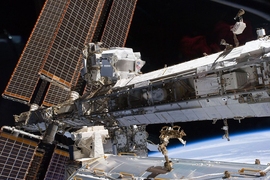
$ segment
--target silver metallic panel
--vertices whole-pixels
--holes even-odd
[[[261,103],[249,104],[250,107],[256,115],[256,116],[261,117],[265,116],[269,116],[270,112],[270,103],[268,102],[264,102],[266,103]]]
[[[196,115],[192,109],[183,109],[185,110],[181,110],[185,115],[188,119],[190,121],[200,120],[200,119],[197,115],[197,113]]]
[[[232,112],[234,116],[250,117],[254,117],[255,116],[255,112],[250,108],[248,104],[236,104],[234,105],[228,105],[229,108]]]
[[[183,122],[188,121],[188,119],[186,115],[180,110],[176,110],[172,111],[168,111],[167,113],[173,118],[174,122]]]
[[[88,164],[81,168],[71,177],[68,179],[102,179],[108,177],[112,179],[118,179],[118,177],[122,177],[124,179],[152,179],[149,177],[154,177],[153,179],[199,179],[204,180],[208,179],[217,180],[224,179],[224,172],[228,171],[231,175],[230,179],[269,179],[270,175],[268,172],[265,176],[261,176],[259,172],[267,171],[269,167],[266,165],[250,164],[240,163],[236,163],[213,161],[196,160],[186,159],[171,159],[173,166],[173,171],[167,171],[164,167],[164,157],[158,157],[156,158],[152,157],[142,158],[138,156],[122,156],[106,155],[106,159],[102,157]],[[244,171],[240,174],[239,170]],[[118,162],[116,167],[115,162]]]
[[[192,109],[195,115],[196,114],[199,118],[200,116],[200,120],[207,120],[211,119],[206,112],[207,112],[207,109],[203,108],[195,108],[197,109]]]
[[[215,106],[215,107],[217,111],[221,116],[221,118],[225,119],[231,117],[232,115],[232,111],[227,107],[229,106]]]
[[[222,117],[218,111],[217,111],[215,107],[208,107],[204,108],[205,110],[205,111],[211,119],[221,119]]]

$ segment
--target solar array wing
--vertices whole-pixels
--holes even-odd
[[[132,19],[135,9],[137,1],[138,0],[121,1],[123,0],[114,0],[104,29],[103,34],[101,38],[101,42],[103,42],[104,47],[121,47],[125,46],[126,41],[131,23]]]
[[[1,131],[0,138],[0,179],[25,179],[28,171],[30,167],[38,144],[36,142],[23,138],[14,136],[8,133],[2,132]]]
[[[38,72],[44,59],[47,55],[47,51],[49,48],[53,39],[56,30],[63,10],[65,5],[61,0],[47,0],[43,8],[27,43],[21,55],[14,71],[3,94],[3,97],[10,98],[16,101],[24,103],[29,103],[35,90],[37,84],[39,80]]]
[[[47,56],[44,62],[40,71],[41,74],[49,78],[70,88],[72,85],[72,80],[77,77],[74,76],[76,71],[81,65],[80,55],[83,48],[85,40],[88,39],[88,36],[93,36],[92,30],[94,30],[96,26],[97,22],[94,18],[98,18],[96,13],[101,13],[102,6],[99,6],[99,0],[91,1],[71,0],[73,1],[68,1],[59,21],[54,38],[48,50]],[[101,8],[99,11],[97,7]]]
[[[65,180],[65,166],[67,162],[69,159],[69,153],[63,150],[57,149],[57,147],[54,151],[50,161],[49,167],[48,168],[44,179],[47,180]]]
[[[61,103],[59,102],[63,102],[69,98],[69,94],[70,92],[60,87],[53,84],[50,84],[50,85],[44,100],[43,103],[43,105],[47,106],[47,107],[55,105]]]
[[[105,3],[105,0],[83,1],[78,0],[74,0],[69,2],[68,6],[66,8],[65,12],[62,16],[61,24],[59,26],[55,40],[52,45],[50,51],[46,60],[42,67],[40,73],[50,80],[54,81],[65,86],[70,89],[76,85],[78,79],[80,74],[80,70],[82,66],[82,59],[81,52],[83,48],[86,43],[92,41],[101,13]],[[50,85],[42,105],[48,106],[55,105],[65,100],[68,96],[69,92],[62,88],[57,87],[54,85]]]
[[[26,177],[26,180],[31,180],[38,179],[38,173],[40,166],[42,162],[43,156],[44,158],[44,153],[40,152],[35,152],[33,159],[33,160],[29,169],[28,173]]]

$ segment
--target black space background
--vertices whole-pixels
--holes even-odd
[[[230,42],[230,35],[219,28],[217,28],[220,23],[232,25],[235,23],[234,17],[239,9],[208,0],[138,0],[132,23],[127,41],[126,46],[134,49],[134,51],[141,52],[142,58],[146,63],[142,70],[144,73],[164,67],[165,64],[170,65],[176,64],[194,58],[187,55],[183,49],[182,37],[203,37],[207,46],[215,45],[212,53],[224,48],[219,45],[221,37]],[[0,92],[2,93],[9,79],[18,60],[25,43],[29,36],[44,2],[44,0],[1,0],[0,5]],[[214,126],[211,121],[199,121],[193,122],[178,123],[185,131],[187,135],[186,140],[190,141],[202,138],[223,135],[221,128],[223,125],[222,121],[218,121]],[[244,131],[258,130],[270,128],[270,118],[256,118],[244,119],[241,124],[237,121],[229,120],[230,129],[230,133],[236,133]],[[13,125],[13,114],[18,114],[29,109],[27,106],[1,98],[0,101],[0,125]],[[244,18],[248,26],[246,30],[249,36],[242,36],[239,41],[242,44],[249,40],[256,38],[256,28],[263,27],[269,32],[269,21],[250,12],[246,11]],[[236,0],[226,2],[233,2],[242,6],[246,6],[262,12],[270,14],[270,8],[269,1],[258,1],[252,0],[244,1]],[[153,134],[157,140],[160,128],[164,125],[149,125],[147,129],[151,135]],[[13,35],[18,35],[22,37],[22,42],[15,44],[8,40],[8,34]],[[200,50],[196,49],[193,55],[199,58],[202,54]]]

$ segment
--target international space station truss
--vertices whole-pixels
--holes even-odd
[[[106,154],[133,154],[141,156],[147,156],[147,138],[146,125],[152,124],[207,120],[215,121],[223,119],[225,136],[229,141],[228,124],[227,119],[235,119],[239,120],[250,117],[265,117],[270,116],[270,78],[270,38],[264,34],[263,29],[258,30],[258,39],[248,42],[244,45],[238,47],[237,36],[246,28],[242,18],[244,11],[240,10],[236,17],[240,19],[231,30],[235,39],[235,45],[231,45],[222,40],[225,49],[220,52],[144,74],[140,70],[144,64],[139,52],[135,52],[130,48],[124,48],[135,9],[137,0],[124,1],[120,0],[96,0],[90,1],[82,0],[47,0],[15,69],[2,96],[31,106],[30,111],[22,113],[15,117],[16,127],[3,127],[0,135],[1,139],[0,160],[5,170],[0,172],[0,177],[12,177],[24,179],[36,179],[40,178],[49,179],[83,179],[87,177],[95,179],[140,178],[153,179],[159,176],[164,178],[173,176],[172,170],[178,171],[175,175],[184,177],[187,172],[179,173],[182,168],[191,168],[192,165],[182,164],[175,160],[171,161],[168,156],[166,148],[170,138],[177,138],[184,144],[182,137],[186,135],[180,126],[164,127],[161,132],[161,143],[159,147],[164,155],[166,163],[162,160],[147,160],[140,157],[120,157]],[[265,166],[257,166],[250,176],[257,178],[268,175],[269,168]],[[212,176],[215,171],[229,164],[214,165],[216,162],[210,162],[212,169],[204,162],[202,166],[211,169],[206,177]],[[240,178],[247,176],[245,172],[254,167],[250,165],[236,165],[228,169],[233,171],[240,166],[247,168],[237,172]],[[65,143],[55,139],[56,135],[62,137],[71,137],[73,144],[68,147]],[[139,167],[135,162],[142,164],[138,172],[134,172],[134,166]],[[224,177],[224,172],[218,174],[214,174],[216,178]],[[225,178],[231,177],[225,173]],[[18,149],[24,149],[18,153]]]

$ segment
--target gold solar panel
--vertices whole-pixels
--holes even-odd
[[[46,59],[43,64],[40,73],[45,76],[49,78],[70,88],[72,87],[73,79],[77,79],[76,75],[77,75],[76,71],[81,67],[81,60],[80,56],[86,39],[94,35],[93,34],[97,23],[96,19],[98,19],[101,12],[102,5],[100,5],[98,0],[92,1],[73,0],[68,2],[62,15],[55,34],[54,40],[49,48]]]
[[[82,60],[81,51],[85,43],[92,41],[101,13],[105,3],[105,0],[85,1],[76,0],[70,2],[64,15],[56,37],[58,40],[54,42],[50,51],[48,58],[44,64],[42,69],[40,73],[50,79],[65,86],[70,89],[75,86],[80,75],[80,70],[82,66]],[[69,93],[68,91],[64,89],[51,84],[49,87],[43,102],[42,104],[46,106],[50,106],[55,105],[67,100]],[[56,57],[58,58],[51,58]]]
[[[27,43],[22,53],[14,71],[3,94],[3,97],[10,97],[17,101],[21,102],[26,103],[30,102],[32,96],[35,90],[37,84],[39,80],[38,72],[45,57],[48,49],[53,39],[54,34],[61,16],[63,9],[65,5],[61,0],[48,0],[45,4],[38,19]]]
[[[31,180],[38,179],[38,173],[40,166],[42,162],[43,156],[44,158],[44,153],[42,152],[35,152],[33,159],[33,160],[30,167],[26,177],[26,180]]]
[[[69,91],[66,90],[60,87],[53,84],[50,84],[49,88],[46,95],[45,96],[45,100],[44,98],[43,105],[50,107],[49,106],[57,105],[58,103],[63,102],[69,98]]]
[[[56,148],[51,158],[50,163],[48,168],[44,179],[49,180],[65,180],[65,168],[67,161],[68,163],[69,157],[69,153],[63,150],[58,149]]]
[[[33,159],[33,157],[37,147],[37,143],[33,141],[19,137],[14,136],[8,133],[2,132],[1,131],[0,138],[0,179],[15,179],[13,180],[25,179],[30,166]]]
[[[125,46],[126,41],[131,23],[134,12],[136,6],[137,0],[130,0],[126,1],[120,0],[114,0],[104,29],[103,34],[101,38],[101,42],[103,42],[104,47],[121,47]]]

